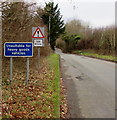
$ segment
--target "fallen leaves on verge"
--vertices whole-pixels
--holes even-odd
[[[66,95],[66,90],[64,85],[63,82],[62,77],[60,81],[61,91],[61,100],[60,111],[60,115],[62,119],[69,119],[70,118],[70,114],[68,108],[67,100]]]
[[[41,70],[35,69],[35,67],[32,67],[30,70],[30,77],[28,86],[25,85],[25,79],[26,75],[25,70],[25,66],[24,69],[18,69],[18,67],[15,67],[14,71],[13,80],[11,84],[9,84],[9,79],[8,81],[9,76],[4,74],[3,80],[5,81],[2,89],[3,99],[2,107],[3,111],[3,118],[41,118],[51,118],[56,117],[54,113],[54,106],[53,95],[55,91],[54,88],[55,85],[54,80],[55,76],[54,75],[54,71],[49,69],[47,63],[47,61],[44,61],[42,67],[41,65]],[[5,64],[6,70],[5,68],[7,75],[9,72],[9,66],[6,66]],[[20,63],[20,65],[22,64],[24,63]]]

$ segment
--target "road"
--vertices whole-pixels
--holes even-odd
[[[70,54],[65,54],[61,52],[61,51],[57,49],[56,52],[57,53],[60,55],[61,59],[61,66],[63,79],[65,86],[67,89],[67,96],[70,114],[71,114],[71,118],[115,118],[115,63],[105,61],[87,57]]]

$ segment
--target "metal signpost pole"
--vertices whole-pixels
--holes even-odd
[[[13,60],[12,59],[14,58],[10,57],[10,82],[12,82],[12,76],[13,64]]]
[[[26,74],[26,85],[28,85],[29,77],[29,58],[27,58],[26,69],[27,69]]]
[[[39,68],[40,66],[40,48],[38,48],[38,54],[39,64]]]

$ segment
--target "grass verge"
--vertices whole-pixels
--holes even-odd
[[[117,57],[109,55],[105,55],[99,54],[93,52],[89,52],[78,50],[73,52],[73,53],[80,55],[91,57],[102,59],[111,61],[116,62],[117,62]]]
[[[59,55],[55,54],[52,54],[48,59],[50,68],[54,71],[55,75],[55,77],[54,81],[53,81],[55,85],[54,90],[55,91],[53,95],[54,105],[54,112],[56,117],[57,115],[57,118],[60,118],[60,70],[59,63],[60,65],[59,60]]]
[[[13,69],[13,80],[11,84],[9,82],[9,64],[8,60],[4,60],[3,67],[3,71],[5,71],[3,75],[3,85],[2,90],[3,96],[2,101],[3,99],[3,118],[23,119],[33,119],[37,118],[41,119],[50,118],[60,118],[60,103],[59,99],[60,95],[59,81],[60,79],[59,66],[59,56],[55,54],[53,54],[45,58],[41,61],[41,66],[40,70],[37,69],[31,61],[32,61],[30,58],[30,74],[29,83],[27,87],[25,84],[25,79],[26,75],[25,70],[26,70],[25,65],[25,61],[15,59],[13,62],[14,68],[16,69]],[[36,58],[35,61],[38,61]]]

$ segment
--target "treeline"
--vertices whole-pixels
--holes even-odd
[[[111,26],[103,28],[96,28],[94,29],[89,27],[88,23],[85,23],[79,20],[73,20],[66,23],[66,30],[64,34],[57,40],[57,46],[63,50],[65,52],[71,52],[77,50],[92,50],[99,53],[106,54],[114,54],[115,52],[116,47],[115,42],[115,26]]]
[[[41,51],[42,54],[47,54],[49,53],[49,49],[50,47],[54,50],[55,50],[54,48],[56,39],[63,33],[65,29],[64,22],[62,19],[62,15],[60,13],[60,9],[58,8],[58,4],[55,5],[54,2],[50,2],[46,3],[44,8],[42,8],[36,5],[36,3],[18,2],[9,2],[11,3],[6,2],[2,2],[0,6],[2,11],[2,35],[3,33],[2,39],[3,43],[6,42],[28,42],[32,42],[32,27],[38,27],[36,26],[45,27],[45,46]],[[37,51],[35,47],[34,50],[35,56]],[[47,44],[50,43],[50,46]]]
[[[45,47],[43,48],[41,48],[41,54],[43,55],[47,55],[49,52],[50,51],[47,40],[47,27],[43,22],[42,18],[41,17],[44,13],[45,12],[42,8],[38,7],[35,3],[17,2],[9,2],[11,3],[6,2],[2,2],[0,7],[2,8],[2,40],[3,46],[5,42],[32,42],[32,27],[38,27],[36,26],[45,27]],[[35,46],[34,51],[34,57],[37,56],[37,49]]]

